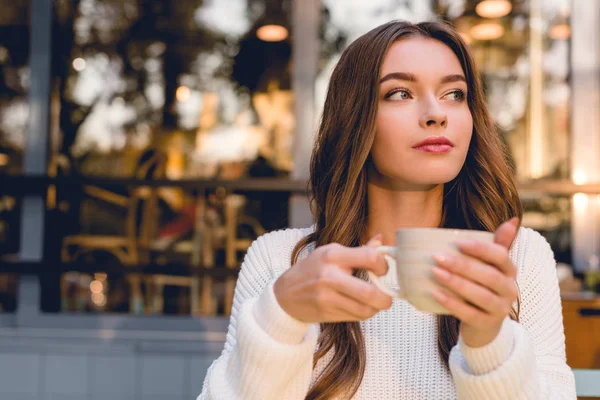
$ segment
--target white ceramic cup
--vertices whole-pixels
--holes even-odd
[[[432,269],[436,264],[433,259],[432,255],[456,255],[461,254],[456,244],[457,240],[478,240],[488,242],[494,242],[494,233],[483,231],[434,228],[403,228],[396,231],[396,246],[381,246],[377,248],[380,253],[384,254],[389,268],[389,273],[396,274],[399,289],[386,285],[373,272],[368,271],[370,280],[382,291],[393,297],[405,299],[417,309],[426,312],[441,314],[450,314],[447,310],[434,300],[431,294],[433,290],[440,289],[445,292],[450,292],[446,288],[439,285],[433,277]]]

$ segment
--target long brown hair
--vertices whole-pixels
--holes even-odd
[[[374,140],[379,88],[379,74],[386,52],[394,42],[412,36],[421,36],[441,41],[451,49],[460,61],[468,85],[467,100],[473,119],[473,134],[465,164],[456,178],[445,185],[441,226],[445,227],[493,231],[503,222],[515,216],[522,217],[522,208],[509,166],[507,150],[501,141],[485,103],[482,87],[473,59],[459,34],[443,22],[427,22],[416,24],[400,21],[394,21],[376,28],[354,41],[343,53],[331,77],[322,117],[311,161],[311,187],[312,207],[316,222],[315,231],[296,245],[292,255],[292,264],[297,262],[300,251],[313,241],[316,247],[335,242],[347,246],[358,246],[365,233],[368,213],[367,202],[367,165],[371,148]],[[359,388],[365,371],[366,355],[364,338],[358,322],[322,323],[314,365],[332,349],[333,357],[308,393],[306,399],[324,399],[342,395],[352,397]],[[450,350],[458,341],[459,321],[451,316],[438,316],[438,348],[441,359],[447,368]],[[356,270],[354,275],[366,280],[364,271]],[[518,320],[518,310],[511,310],[511,318]]]

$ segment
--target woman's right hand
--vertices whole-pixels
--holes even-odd
[[[274,290],[278,303],[287,314],[298,320],[309,323],[337,322],[366,320],[382,310],[389,309],[392,304],[392,298],[381,291],[374,285],[351,275],[354,268],[371,270],[380,277],[387,272],[388,267],[384,257],[374,248],[381,245],[381,240],[376,235],[365,247],[346,247],[339,244],[329,244],[318,248],[306,258],[298,262],[278,278],[274,285]]]

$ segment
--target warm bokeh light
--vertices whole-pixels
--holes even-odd
[[[9,160],[9,158],[7,154],[0,154],[0,166],[4,166],[8,164]]]
[[[493,22],[488,22],[475,25],[471,28],[470,33],[473,38],[477,40],[494,40],[499,38],[503,36],[504,32],[504,28],[501,24]]]
[[[82,58],[77,58],[73,60],[73,68],[77,71],[81,71],[85,69],[86,65],[86,61]]]
[[[499,18],[507,15],[511,12],[512,8],[510,1],[506,0],[485,0],[476,5],[476,13],[480,16],[484,18]]]
[[[176,98],[178,101],[183,103],[189,100],[191,96],[191,91],[189,87],[185,86],[179,86],[176,91]]]
[[[564,23],[560,23],[562,24],[557,24],[552,26],[549,31],[549,35],[551,39],[558,40],[566,40],[570,38],[571,34],[571,30],[569,25]]]
[[[95,294],[102,293],[103,289],[103,283],[97,280],[95,280],[90,283],[90,291]]]
[[[264,25],[257,30],[257,37],[263,41],[272,42],[277,42],[285,40],[288,36],[288,30],[284,26],[278,25]]]
[[[583,185],[583,184],[587,183],[587,177],[586,172],[581,169],[576,169],[573,174],[573,182],[578,185]]]
[[[578,210],[581,210],[587,207],[588,203],[588,197],[586,194],[582,193],[576,193],[573,198],[575,208]]]
[[[92,302],[96,305],[101,307],[106,305],[107,300],[105,295],[101,293],[95,293],[93,294],[92,295]]]

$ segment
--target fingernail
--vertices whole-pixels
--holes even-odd
[[[449,278],[450,277],[450,273],[447,271],[443,269],[438,267],[435,267],[431,270],[433,270],[433,273],[437,275],[444,280]]]
[[[442,291],[439,290],[435,290],[431,292],[432,296],[437,300],[441,302],[445,302],[448,298]]]
[[[474,240],[470,240],[470,239],[468,240],[457,240],[456,243],[460,248],[469,248],[473,247],[476,243]]]
[[[372,240],[376,240],[381,242],[383,238],[383,234],[382,233],[378,233],[374,236],[373,236]]]
[[[454,259],[452,256],[446,255],[433,255],[432,257],[435,262],[442,265],[448,265],[452,263]]]

